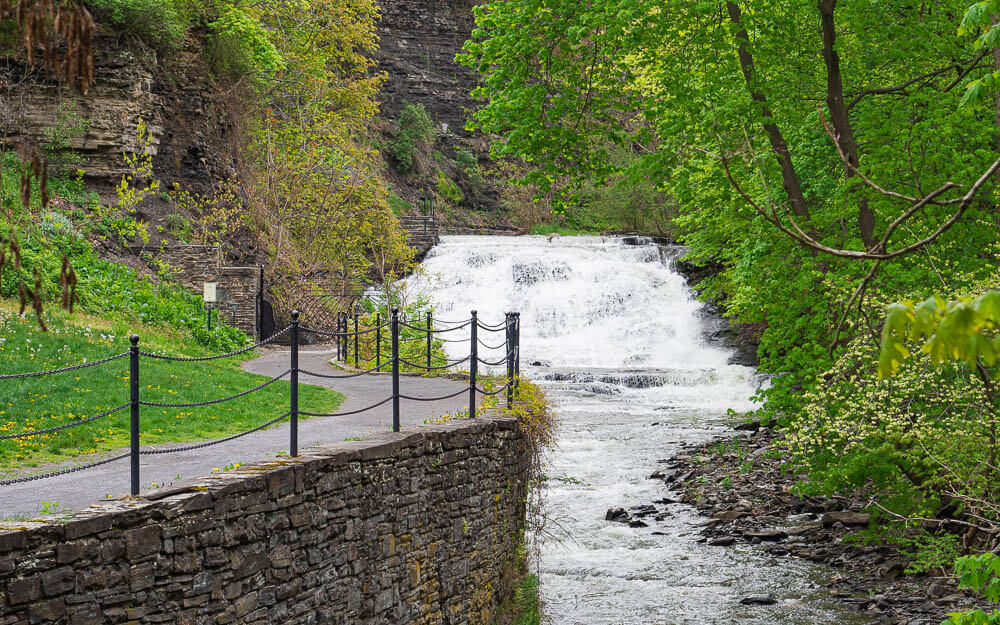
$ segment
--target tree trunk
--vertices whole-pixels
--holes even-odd
[[[834,14],[837,0],[819,0],[817,4],[821,19],[823,42],[823,53],[827,74],[827,90],[826,101],[836,138],[849,163],[857,169],[860,165],[858,147],[851,124],[843,93],[843,80],[838,54],[835,49],[836,37]],[[858,201],[858,227],[865,247],[870,250],[876,245],[877,241],[874,234],[875,217],[866,197],[862,196]],[[845,166],[845,179],[849,180],[856,175],[850,168]]]
[[[808,220],[810,215],[802,190],[801,183],[791,160],[787,144],[768,107],[765,95],[756,89],[753,83],[755,70],[753,57],[749,50],[749,34],[742,26],[741,8],[734,2],[727,0],[726,4],[732,24],[740,28],[736,36],[739,42],[738,53],[741,68],[752,99],[760,104],[764,118],[764,128],[768,136],[773,151],[781,168],[783,186],[788,196],[793,214],[803,220]]]

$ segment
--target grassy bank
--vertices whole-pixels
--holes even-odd
[[[163,326],[145,326],[78,314],[70,315],[50,309],[47,320],[50,332],[40,332],[34,318],[19,319],[11,302],[0,301],[0,374],[52,369],[92,361],[129,350],[128,337],[133,331],[141,336],[141,350],[180,356],[204,356],[216,353],[196,344],[188,333]],[[0,386],[0,435],[53,427],[95,415],[128,402],[128,358],[93,367],[49,376],[4,381]],[[259,391],[232,401],[199,408],[143,408],[141,416],[141,444],[148,444],[213,439],[253,428],[288,411],[289,382],[282,380]],[[268,378],[244,372],[239,364],[251,355],[206,362],[173,362],[143,358],[140,366],[141,400],[162,403],[190,403],[232,395],[262,383]],[[124,410],[106,418],[58,432],[14,440],[0,441],[0,473],[62,461],[129,445],[129,412]],[[300,387],[300,406],[309,411],[334,412],[344,396],[325,388],[304,385]]]

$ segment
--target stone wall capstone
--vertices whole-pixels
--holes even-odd
[[[413,428],[409,431],[308,449],[299,458],[284,458],[146,493],[144,498],[99,504],[63,523],[39,524],[12,531],[0,531],[0,625],[137,623],[206,624],[348,624],[483,625],[492,623],[497,608],[509,595],[515,580],[513,568],[524,525],[529,451],[514,418],[488,417]]]

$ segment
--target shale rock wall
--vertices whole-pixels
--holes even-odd
[[[188,624],[291,623],[474,625],[491,623],[497,607],[509,595],[514,579],[512,571],[523,526],[528,451],[514,419],[485,418],[416,428],[411,431],[310,449],[298,458],[271,462],[145,494],[145,499],[101,504],[66,521],[0,533],[0,625],[59,623],[78,625],[127,622]]]
[[[53,131],[63,134],[82,121],[81,131],[68,136],[68,147],[82,159],[71,167],[82,169],[88,181],[105,188],[115,185],[127,169],[122,153],[137,151],[137,125],[142,118],[153,140],[149,150],[153,158],[156,177],[169,189],[175,181],[186,189],[206,191],[213,181],[231,172],[223,155],[229,132],[224,115],[219,113],[219,96],[210,79],[210,72],[200,51],[194,47],[178,51],[168,66],[154,59],[139,57],[133,49],[109,36],[95,39],[95,82],[87,96],[44,75],[41,70],[30,70],[15,58],[0,58],[0,145],[30,144],[44,147],[50,144]]]
[[[474,105],[469,95],[477,83],[475,72],[455,62],[455,57],[475,26],[471,8],[480,2],[474,0],[380,0],[381,17],[378,27],[380,46],[378,54],[379,69],[388,74],[381,96],[383,117],[396,119],[405,102],[424,104],[443,134],[450,133],[467,138],[472,136],[464,128],[469,111]]]

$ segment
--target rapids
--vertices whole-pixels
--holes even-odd
[[[703,519],[682,504],[655,504],[664,518],[640,529],[604,520],[608,508],[647,505],[670,495],[662,481],[647,478],[684,443],[701,442],[732,432],[729,410],[744,411],[754,406],[749,399],[762,382],[753,369],[728,364],[730,353],[704,342],[699,304],[670,262],[676,251],[647,242],[631,245],[612,237],[505,237],[445,236],[423,262],[423,274],[410,280],[410,287],[430,296],[442,321],[463,319],[476,307],[484,324],[500,324],[504,311],[520,311],[522,329],[522,373],[544,387],[558,415],[558,445],[548,459],[544,489],[546,533],[532,537],[538,547],[537,569],[546,618],[555,625],[692,624],[720,623],[773,624],[865,623],[869,621],[828,599],[821,584],[830,571],[794,559],[774,557],[754,546],[713,547],[695,542]],[[772,606],[742,606],[739,600],[747,595],[772,593],[779,601]],[[467,354],[467,343],[455,343],[452,358]],[[502,359],[503,349],[481,353],[485,360]]]

